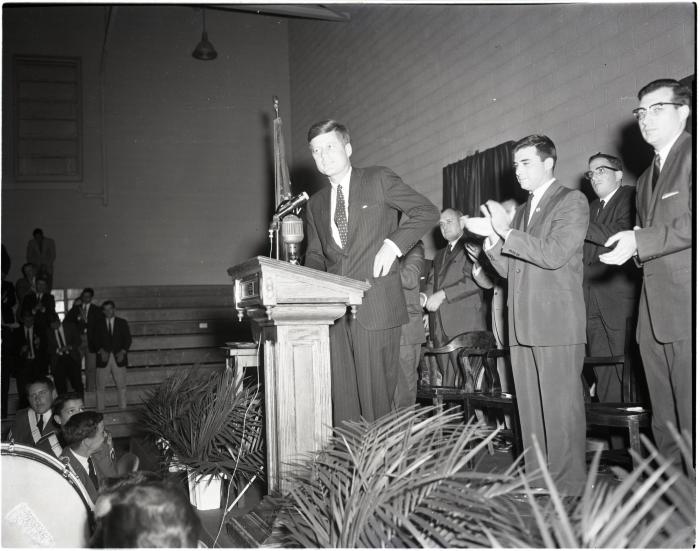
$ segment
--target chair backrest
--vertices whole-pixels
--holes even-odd
[[[460,358],[462,355],[477,356],[484,355],[490,350],[496,347],[496,342],[493,333],[486,331],[473,331],[458,335],[451,340],[450,344],[455,346],[456,349],[462,349],[460,352]]]

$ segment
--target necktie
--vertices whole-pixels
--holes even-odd
[[[658,180],[661,168],[660,157],[658,153],[657,153],[654,158],[652,176],[652,191],[654,191]]]
[[[89,309],[87,305],[84,305],[83,308],[83,315],[85,322],[87,322],[88,316],[88,309]]]
[[[598,209],[596,213],[596,220],[602,212],[605,206],[605,201],[601,200],[600,199],[600,203]]]
[[[98,477],[97,477],[91,457],[87,457],[88,469],[88,475],[94,486],[96,490],[97,489],[99,488],[99,484]]]
[[[65,347],[65,342],[62,336],[60,329],[57,329],[56,332],[57,341],[61,350],[60,354],[64,353],[62,351]]]
[[[337,187],[336,206],[334,216],[334,221],[338,229],[342,247],[345,248],[347,243],[348,223],[345,208],[345,200],[342,186],[338,185]]]
[[[43,415],[39,414],[37,414],[37,428],[39,432],[40,433],[41,433],[44,427],[44,422]]]
[[[113,318],[110,318],[108,321],[109,333],[111,337],[113,334]]]
[[[532,193],[529,193],[528,199],[526,203],[524,218],[524,228],[527,229],[529,223],[531,207],[533,195]]]
[[[26,329],[26,337],[29,344],[29,359],[34,359],[35,355],[33,339],[33,331],[31,327]]]

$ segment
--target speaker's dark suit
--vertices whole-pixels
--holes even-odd
[[[566,493],[578,494],[585,484],[585,417],[580,375],[585,351],[585,310],[582,287],[583,270],[582,253],[589,217],[589,208],[585,197],[581,192],[564,187],[555,181],[544,193],[528,224],[525,218],[525,204],[518,208],[506,240],[485,251],[492,264],[502,277],[508,277],[508,292],[509,344],[524,445],[526,449],[526,469],[531,472],[538,467],[533,451],[534,437],[546,455],[550,470],[559,489]]]
[[[48,337],[48,350],[54,376],[54,380],[58,394],[62,394],[67,392],[67,382],[69,380],[74,391],[83,394],[83,385],[81,375],[81,355],[80,351],[81,341],[81,337],[78,329],[75,324],[66,322],[62,324],[64,339],[63,348],[61,347],[54,329],[49,328],[47,333]]]
[[[397,377],[400,328],[408,319],[397,261],[388,274],[378,278],[373,277],[374,258],[387,237],[405,254],[436,224],[439,216],[438,209],[424,197],[408,186],[392,171],[384,167],[352,168],[348,201],[348,230],[347,247],[341,248],[334,240],[331,229],[331,186],[327,185],[310,198],[306,212],[307,247],[305,266],[367,282],[371,284],[357,312],[357,319],[349,322],[343,317],[331,327],[331,354],[334,424],[338,425],[342,420],[362,417],[371,421],[389,412]],[[398,223],[399,211],[404,214],[400,227]]]
[[[600,206],[601,202],[599,198],[590,203],[590,219],[583,250],[584,270],[583,288],[587,314],[587,330],[588,354],[594,356],[620,355],[624,352],[626,320],[634,315],[639,295],[639,270],[631,260],[621,266],[608,265],[600,262],[599,255],[611,250],[603,246],[609,237],[620,231],[633,229],[635,221],[635,189],[630,186],[620,186],[601,211]],[[597,395],[602,402],[618,402],[622,401],[621,366],[601,366],[595,368]]]
[[[657,447],[664,457],[680,460],[676,444],[666,426],[669,421],[679,428],[694,434],[693,421],[692,312],[692,267],[693,149],[691,136],[684,131],[673,145],[660,172],[656,188],[652,191],[651,166],[638,179],[637,206],[637,225],[642,228],[635,231],[639,261],[643,268],[643,284],[640,302],[637,334],[652,405],[652,427]]]

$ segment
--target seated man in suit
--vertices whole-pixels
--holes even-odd
[[[103,446],[106,436],[104,427],[103,414],[92,411],[84,411],[73,415],[61,429],[67,446],[62,451],[61,457],[67,459],[71,469],[77,475],[94,504],[102,481],[109,477],[109,473],[102,472],[97,462],[93,460],[93,455]]]
[[[472,274],[473,264],[465,249],[467,237],[463,232],[460,222],[461,212],[448,208],[441,213],[439,225],[441,232],[448,245],[436,253],[426,286],[427,292],[422,298],[425,308],[430,314],[430,335],[434,347],[444,346],[457,335],[471,331],[481,331],[486,329],[486,323],[482,292],[474,280]],[[448,371],[448,361],[441,355],[441,371],[447,375],[442,385],[454,386],[458,369],[455,365]]]
[[[401,327],[400,356],[400,367],[394,399],[396,408],[408,407],[416,404],[418,372],[418,368],[421,352],[421,344],[426,341],[419,295],[420,282],[424,261],[424,247],[421,240],[399,261],[402,286],[409,316],[409,321]]]
[[[17,443],[35,447],[44,435],[54,432],[57,428],[54,423],[51,406],[55,395],[55,389],[52,381],[47,376],[30,381],[26,386],[26,392],[30,407],[17,411],[7,440],[13,440]]]
[[[96,324],[93,337],[93,345],[97,353],[97,409],[103,411],[105,407],[105,389],[110,376],[114,379],[118,391],[118,400],[120,409],[127,409],[127,379],[128,353],[132,340],[128,323],[125,319],[115,316],[115,303],[109,299],[102,304],[104,319]]]
[[[608,356],[624,354],[626,320],[635,315],[639,288],[639,272],[631,259],[621,267],[607,265],[599,261],[599,255],[609,251],[604,245],[610,236],[619,231],[632,229],[635,221],[635,187],[622,185],[622,162],[616,157],[602,153],[597,153],[589,158],[589,169],[586,175],[597,198],[590,205],[590,218],[583,251],[584,273],[583,286],[587,317],[587,350],[589,356]],[[601,402],[622,402],[622,366],[616,365],[597,366],[591,371],[584,369],[584,375],[589,383],[595,381],[595,393]]]
[[[39,275],[36,279],[36,291],[25,296],[22,303],[22,311],[31,310],[35,317],[35,323],[39,331],[43,332],[47,331],[49,326],[51,317],[55,314],[55,300],[49,291],[46,278]]]
[[[81,395],[83,394],[80,347],[81,342],[80,335],[76,326],[70,323],[61,324],[58,314],[53,314],[48,333],[48,350],[56,389],[59,394],[67,393],[67,382],[69,381],[73,390]]]
[[[47,344],[45,334],[36,327],[34,315],[30,309],[22,313],[22,325],[14,330],[12,340],[12,348],[15,361],[15,375],[20,396],[20,408],[28,407],[29,403],[26,396],[22,391],[30,381],[48,375]]]

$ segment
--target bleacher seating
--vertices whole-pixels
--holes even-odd
[[[105,424],[116,437],[127,436],[137,431],[135,411],[147,393],[169,375],[181,369],[190,369],[196,365],[208,370],[224,365],[226,356],[224,346],[227,341],[252,341],[248,323],[239,323],[233,304],[232,285],[180,285],[176,286],[144,286],[96,287],[93,302],[98,305],[107,299],[115,301],[117,315],[128,320],[133,339],[129,355],[127,410],[118,410],[116,386],[107,386],[106,399]],[[53,292],[58,300],[66,300],[62,305],[66,312],[83,289],[58,289]],[[8,406],[11,417],[16,410],[18,399],[13,379]],[[96,395],[93,388],[88,388],[85,397],[86,407],[96,407]]]

